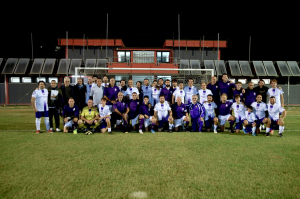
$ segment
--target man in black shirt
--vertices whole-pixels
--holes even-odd
[[[267,92],[269,88],[263,85],[265,84],[264,80],[261,79],[259,82],[259,85],[258,86],[254,88],[254,92],[255,90],[256,94],[258,94],[262,95],[262,100],[265,104],[266,102]]]
[[[62,92],[63,96],[63,104],[62,108],[66,105],[68,105],[68,102],[70,97],[74,98],[74,86],[70,85],[70,79],[69,77],[65,77],[64,80],[64,86],[63,84],[60,88]]]
[[[81,112],[82,110],[86,105],[85,101],[86,99],[86,87],[83,83],[83,79],[82,78],[78,78],[77,83],[74,87],[74,98],[75,102]]]

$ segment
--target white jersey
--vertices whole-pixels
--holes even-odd
[[[102,108],[102,104],[99,104],[98,106],[100,117],[104,117],[108,115],[111,115],[112,114],[110,110],[108,105],[106,105],[103,107]]]
[[[203,105],[205,109],[205,121],[206,121],[210,118],[208,117],[214,118],[215,116],[214,110],[218,107],[217,106],[214,102],[209,103],[207,102],[205,103],[203,103]]]
[[[128,87],[127,88],[127,89],[124,95],[127,96],[125,95],[129,95],[129,98],[132,99],[132,93],[134,92],[138,93],[137,94],[138,97],[140,93],[139,92],[137,88],[133,87],[132,88]]]
[[[36,109],[40,112],[47,111],[48,111],[48,90],[46,89],[41,89],[33,91],[32,97],[36,99],[35,102]]]
[[[168,103],[162,103],[164,104],[158,103],[157,103],[154,108],[154,111],[158,112],[157,113],[158,120],[160,121],[168,116],[169,109],[170,111],[171,109]]]
[[[269,110],[268,109],[267,106],[268,105],[263,102],[260,103],[254,102],[250,105],[254,108],[253,109],[255,114],[258,119],[266,118],[265,117],[265,111]]]
[[[92,83],[92,87],[97,86],[97,83]]]
[[[268,110],[269,116],[272,120],[277,121],[279,118],[279,114],[283,112],[284,111],[286,110],[280,106],[282,105],[275,104],[273,105],[269,104],[268,106]]]
[[[159,98],[161,90],[162,89],[157,90],[159,89],[153,87],[151,88],[152,90],[152,101],[153,105],[154,105],[159,102]]]
[[[183,90],[175,89],[177,90],[173,92],[173,96],[175,96],[175,102],[177,102],[177,97],[181,97],[182,101],[184,99],[185,95],[185,91]]]
[[[245,114],[246,108],[242,103],[238,104],[235,102],[234,102],[231,107],[232,110],[233,108],[235,117],[239,119],[239,121],[242,120],[246,119],[245,118]]]
[[[253,112],[249,113],[248,111],[245,111],[245,119],[250,123],[251,123],[255,122],[256,118],[254,113]]]
[[[105,87],[109,85],[109,83],[102,83],[101,86]]]
[[[211,91],[212,90],[207,89],[205,90],[201,89],[198,91],[199,95],[199,101],[202,105],[206,100],[207,102],[207,95],[211,94],[212,95],[213,95]]]
[[[283,91],[278,88],[272,89],[274,88],[270,88],[269,90],[268,88],[267,94],[270,97],[274,96],[276,100],[276,104],[280,106],[281,106],[281,102],[280,95],[284,93]]]
[[[193,86],[192,87],[186,86],[184,89],[185,95],[185,99],[184,103],[187,104],[191,104],[192,102],[192,96],[198,94],[197,88]]]

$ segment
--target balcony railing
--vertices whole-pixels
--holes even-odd
[[[130,67],[131,63],[153,63],[157,66],[158,66],[163,63],[170,63],[176,65],[180,64],[179,63],[179,61],[178,57],[157,57],[143,56],[145,57],[138,56],[130,57],[122,56],[120,57],[109,57],[108,60],[107,59],[109,65],[111,65],[114,63],[127,63],[128,67],[129,65]]]

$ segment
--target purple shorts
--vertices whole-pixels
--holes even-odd
[[[213,119],[215,119],[210,117],[209,118],[209,119],[205,121],[205,127],[207,128],[211,128],[214,123]]]
[[[235,128],[238,129],[240,129],[241,131],[244,121],[245,120],[239,119],[241,120],[237,123],[236,124]]]
[[[158,128],[162,128],[167,121],[168,123],[168,120],[169,116],[166,116],[168,117],[161,119],[163,120],[158,121],[159,123]]]
[[[36,118],[47,117],[49,117],[48,111],[45,111],[41,112],[36,112]]]

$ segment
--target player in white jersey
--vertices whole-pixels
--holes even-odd
[[[151,88],[152,92],[152,98],[151,105],[154,106],[158,103],[159,103],[159,98],[161,90],[161,87],[157,85],[155,85]]]
[[[279,126],[279,136],[282,137],[282,134],[284,130],[284,123],[285,125],[284,118],[285,118],[287,113],[286,112],[284,108],[277,104],[276,103],[276,99],[273,95],[269,100],[268,111],[269,117],[268,119],[271,127],[275,129],[278,124]],[[266,132],[266,136],[268,136],[273,134],[273,130],[269,132],[270,128],[268,130],[268,126],[267,125]],[[279,114],[282,113],[282,118],[279,118]]]
[[[253,114],[253,109],[250,105],[250,107],[247,107],[247,111],[245,113],[245,119],[243,123],[244,123],[244,127],[246,128],[245,130],[245,134],[248,134],[252,129],[252,135],[255,136],[256,136],[256,118],[254,112]]]
[[[177,103],[177,97],[181,97],[183,100],[185,97],[185,91],[183,89],[183,84],[181,81],[179,84],[179,89],[176,89],[173,93],[172,99],[172,103],[173,105],[176,101]]]
[[[268,122],[268,119],[266,117],[266,113],[268,109],[266,104],[263,102],[262,101],[262,96],[261,94],[257,94],[256,98],[256,102],[254,102],[250,105],[252,106],[257,119],[256,123],[257,125],[257,127],[260,127],[260,125],[269,123]],[[260,129],[258,128],[256,129],[256,133],[260,133]]]
[[[212,103],[213,97],[212,93],[207,96],[207,101],[203,103],[203,105],[205,109],[205,116],[204,121],[205,119],[205,125],[207,132],[210,132],[211,130],[212,124],[214,124],[214,133],[217,133],[218,122],[218,118],[216,117],[215,116],[215,109],[217,109],[217,105],[213,102]]]
[[[168,122],[169,124],[169,133],[172,133],[173,121],[172,112],[171,108],[168,103],[165,103],[165,98],[163,95],[159,97],[159,103],[156,104],[154,108],[154,114],[155,118],[157,118],[159,124],[158,126],[158,130],[160,133],[163,129],[164,124]]]
[[[277,80],[275,79],[274,78],[271,82],[271,84],[272,88],[269,88],[267,92],[267,95],[270,97],[274,96],[275,98],[276,104],[284,108],[284,100],[283,93],[285,93],[281,90],[283,89],[278,88],[277,85]]]
[[[198,92],[199,94],[199,101],[202,105],[206,100],[207,102],[207,96],[209,95],[213,95],[211,91],[212,90],[207,89],[207,87],[206,83],[202,82],[204,83],[201,83],[201,88]]]
[[[135,87],[133,87],[133,80],[129,80],[128,82],[128,86],[126,92],[126,94],[123,94],[126,96],[127,94],[130,100],[132,99],[132,93],[135,93],[133,92],[137,93],[137,99],[139,99],[139,94],[140,94],[137,88]]]
[[[101,122],[100,127],[101,133],[105,133],[107,129],[108,131],[108,133],[112,135],[113,133],[111,131],[111,123],[110,118],[111,120],[111,114],[112,114],[108,105],[106,105],[106,99],[104,98],[101,99],[101,104],[98,104],[99,114],[98,118],[99,116],[98,122]]]
[[[52,133],[54,132],[50,129],[49,115],[48,110],[48,90],[46,89],[45,88],[46,85],[44,81],[39,81],[38,85],[39,87],[39,89],[34,91],[32,95],[31,102],[36,115],[36,130],[37,128],[36,134],[38,134],[40,133],[40,129],[41,117],[44,117],[44,121],[46,126],[47,132]]]
[[[103,83],[100,85],[103,87],[108,87],[109,85],[108,77],[105,75],[101,78],[103,79]]]
[[[245,114],[246,108],[243,102],[241,102],[241,98],[239,94],[236,94],[235,97],[235,101],[232,105],[231,109],[235,110],[234,111],[234,114],[236,119],[235,123],[236,123],[235,127],[236,131],[236,133],[240,133],[239,132],[241,129],[242,128],[245,117]]]
[[[194,81],[193,78],[189,78],[188,81],[188,86],[185,86],[184,89],[185,95],[184,104],[188,105],[192,103],[192,96],[198,94],[197,88],[194,86],[193,85]]]

